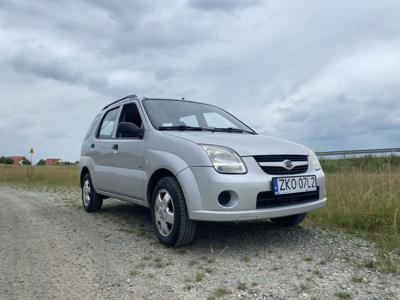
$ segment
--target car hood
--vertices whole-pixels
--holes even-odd
[[[176,131],[166,131],[165,134],[185,139],[198,144],[209,144],[222,146],[230,148],[236,151],[241,156],[267,155],[270,154],[293,154],[308,155],[308,148],[303,146],[286,140],[260,135],[256,135],[237,133],[215,132],[211,132],[201,131],[203,132],[189,131],[182,132]]]

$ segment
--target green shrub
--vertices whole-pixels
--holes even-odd
[[[22,161],[22,165],[29,166],[33,164],[28,160],[27,161],[26,159]]]
[[[14,160],[10,158],[2,156],[0,158],[0,164],[5,164],[12,165],[14,162]]]
[[[41,159],[40,159],[37,164],[38,166],[42,166],[46,164],[45,160]]]

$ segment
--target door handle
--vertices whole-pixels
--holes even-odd
[[[119,147],[118,144],[114,144],[112,147],[113,151],[116,151],[114,152],[118,151]]]
[[[95,144],[93,142],[90,147],[92,151],[95,147]]]

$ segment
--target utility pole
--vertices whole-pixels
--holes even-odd
[[[33,159],[34,149],[31,147],[29,151],[30,155],[31,166],[32,164],[33,166]]]
[[[29,151],[30,155],[31,162],[30,171],[30,179],[32,182],[33,176],[33,159],[34,149],[31,147]]]

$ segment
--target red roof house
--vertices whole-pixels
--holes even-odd
[[[47,160],[46,158],[45,165],[51,166],[58,165],[61,163],[61,159],[55,158],[48,158]]]
[[[23,156],[10,156],[9,158],[13,160],[15,162],[12,164],[17,165],[22,165],[22,161],[26,160],[27,159]]]

